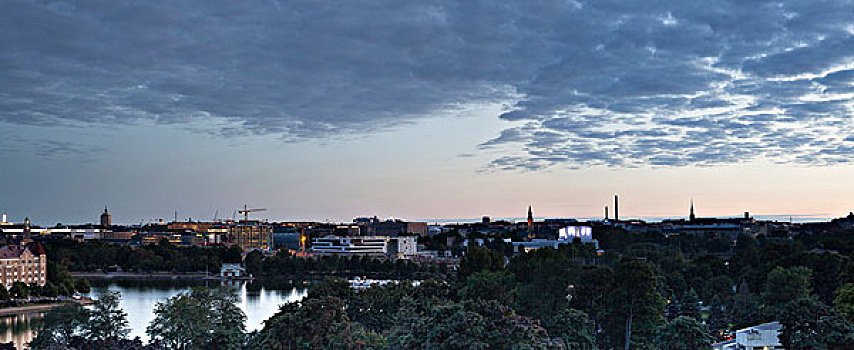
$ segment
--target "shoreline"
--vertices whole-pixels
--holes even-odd
[[[124,272],[116,273],[82,272],[71,272],[70,275],[75,278],[82,278],[95,280],[108,279],[137,279],[144,280],[148,279],[155,280],[172,280],[176,279],[197,280],[222,280],[222,277],[215,275],[209,275],[201,273],[188,273],[184,274],[168,273],[126,273]]]
[[[86,298],[78,300],[60,301],[52,303],[44,304],[36,304],[19,306],[3,308],[0,308],[0,316],[3,316],[13,314],[41,311],[45,311],[65,305],[69,303],[76,303],[82,306],[91,305],[95,301],[89,298]]]

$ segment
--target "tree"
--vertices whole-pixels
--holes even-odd
[[[262,268],[263,254],[257,250],[253,250],[247,254],[244,260],[246,271],[254,276],[260,276],[262,273]]]
[[[152,340],[169,349],[241,349],[244,345],[244,323],[246,318],[243,312],[235,306],[237,297],[234,291],[223,289],[196,288],[190,291],[178,294],[155,306],[155,317],[148,326],[146,330]]]
[[[260,342],[267,348],[279,349],[296,348],[323,348],[329,344],[342,323],[349,322],[345,308],[345,304],[342,299],[330,296],[322,296],[315,298],[308,297],[299,302],[288,303],[281,306],[279,312],[265,322],[264,327],[259,334]]]
[[[715,340],[709,331],[705,324],[692,317],[681,316],[662,326],[658,330],[658,336],[656,340],[659,349],[683,350],[706,349],[710,348],[710,344]]]
[[[59,291],[58,287],[54,284],[52,282],[48,281],[42,288],[42,295],[46,297],[55,298],[59,295]]]
[[[594,324],[589,318],[587,314],[582,311],[567,307],[560,311],[551,319],[546,322],[544,327],[552,338],[556,339],[563,344],[566,349],[570,349],[587,350],[595,348],[595,335]]]
[[[663,299],[657,291],[657,281],[650,266],[643,261],[635,259],[623,259],[615,268],[611,292],[607,297],[610,323],[608,328],[610,338],[615,342],[614,347],[622,347],[626,349],[647,349],[652,347],[657,328],[663,321]]]
[[[489,271],[498,271],[503,269],[504,265],[504,255],[499,252],[491,250],[487,248],[475,246],[470,246],[460,264],[459,276],[464,278],[474,273],[486,270]]]
[[[746,283],[742,283],[738,289],[733,301],[733,305],[730,314],[730,320],[734,327],[736,329],[747,326],[755,325],[763,320],[760,310],[761,303],[755,294],[751,293]]]
[[[397,347],[409,349],[426,348],[453,349],[471,349],[542,348],[548,343],[547,333],[535,320],[518,315],[511,309],[494,301],[480,301],[457,303],[449,301],[423,304],[407,303],[408,306],[401,307],[388,341]]]
[[[850,322],[854,322],[854,283],[846,283],[835,292],[834,304],[838,312],[842,315]]]
[[[811,290],[810,283],[812,272],[809,268],[799,266],[788,268],[784,268],[778,266],[769,273],[765,283],[762,298],[765,303],[769,315],[774,315],[789,302],[810,296]]]
[[[129,332],[127,315],[120,307],[121,294],[118,292],[109,292],[100,295],[97,301],[93,304],[92,308],[88,313],[88,320],[84,326],[83,333],[87,338],[97,340],[109,340],[124,339]]]
[[[0,301],[7,301],[10,299],[10,295],[8,290],[1,284],[0,285]]]
[[[53,347],[70,343],[75,335],[88,320],[86,310],[76,304],[71,303],[48,311],[42,321],[42,326],[36,333],[37,335],[29,345],[31,349],[43,349]]]
[[[729,319],[726,307],[719,297],[715,295],[709,305],[709,311],[707,321],[708,326],[713,332],[719,336],[725,331],[729,330]]]
[[[29,288],[25,283],[21,282],[14,282],[9,290],[9,294],[15,299],[25,299],[29,298]]]
[[[479,299],[486,300],[495,300],[505,305],[510,305],[513,299],[513,295],[512,291],[515,283],[512,275],[506,272],[498,272],[482,271],[470,275],[465,281],[463,286],[458,293],[461,298],[473,300]]]
[[[699,299],[697,294],[694,288],[690,288],[687,292],[683,294],[680,305],[681,305],[680,315],[692,318],[696,320],[700,318],[700,312]]]
[[[787,349],[846,349],[850,344],[854,344],[854,326],[820,301],[810,297],[804,297],[786,304],[778,314],[779,320],[783,327],[779,336],[781,344]]]
[[[84,279],[78,279],[74,281],[74,288],[77,292],[82,293],[89,293],[91,290],[90,284],[88,280]]]

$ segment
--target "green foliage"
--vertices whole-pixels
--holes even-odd
[[[83,326],[83,334],[89,339],[99,340],[120,339],[124,339],[129,332],[127,314],[120,307],[121,294],[118,292],[107,292],[109,293],[101,294],[88,312],[88,320]]]
[[[640,260],[632,259],[623,259],[614,270],[614,283],[609,294],[606,298],[606,304],[610,317],[606,324],[606,332],[616,348],[628,347],[634,349],[644,349],[651,348],[657,329],[663,322],[663,299],[657,291],[658,284],[651,268],[648,264]]]
[[[656,342],[658,349],[681,350],[704,350],[709,348],[714,339],[705,324],[692,317],[680,316],[659,328]]]
[[[10,294],[8,290],[2,285],[0,285],[0,301],[8,301],[10,298]]]
[[[596,348],[595,325],[585,312],[567,307],[559,312],[545,323],[544,326],[550,336],[558,342],[562,344],[564,348],[569,349],[588,350]]]
[[[854,283],[846,283],[838,289],[835,293],[834,305],[835,305],[837,311],[842,315],[850,322],[854,322]]]
[[[195,288],[190,291],[179,294],[157,304],[154,311],[155,317],[145,330],[154,341],[168,349],[242,349],[245,341],[244,330],[245,315],[236,305],[237,297],[233,290],[223,289]]]
[[[700,311],[699,298],[694,288],[690,288],[682,297],[680,303],[681,308],[680,313],[681,316],[689,317],[696,320],[700,318]]]
[[[405,349],[432,348],[451,349],[492,348],[499,349],[515,347],[520,348],[544,348],[550,341],[544,329],[534,320],[518,315],[511,309],[494,301],[487,301],[458,303],[450,301],[438,301],[429,303],[417,304],[409,303],[410,307],[402,308],[390,336],[389,343],[397,345]]]
[[[781,308],[778,316],[783,328],[779,336],[781,342],[784,348],[789,349],[845,349],[854,343],[854,326],[833,310],[814,298],[806,297],[791,301]]]
[[[276,349],[299,348],[307,349],[312,348],[323,348],[338,340],[334,333],[340,330],[341,326],[349,322],[345,308],[345,301],[336,297],[326,296],[317,298],[307,298],[302,301],[294,303],[288,303],[281,306],[278,313],[266,321],[264,328],[259,334],[261,344],[266,347]]]
[[[348,281],[341,278],[331,277],[327,277],[319,283],[310,285],[307,298],[334,297],[345,300],[351,297],[354,291],[350,287]]]
[[[359,257],[327,256],[308,258],[294,256],[286,251],[279,251],[276,255],[262,259],[259,275],[255,276],[267,279],[297,279],[309,277],[313,279],[325,276],[336,276],[349,278],[355,276],[362,276],[377,279],[395,279],[399,280],[408,279],[421,280],[442,275],[439,271],[444,265],[430,264],[418,264],[405,260],[390,261],[366,256]]]
[[[789,268],[777,267],[768,274],[762,294],[762,298],[771,315],[775,315],[789,302],[810,296],[811,292],[810,282],[812,275],[812,271],[806,267],[799,266]]]
[[[85,309],[74,303],[70,303],[48,311],[42,320],[41,327],[37,329],[36,336],[29,345],[31,349],[45,349],[59,346],[70,343],[74,336],[81,330],[83,326],[88,320],[88,315]]]
[[[470,246],[460,263],[460,268],[458,273],[461,278],[464,278],[472,274],[483,271],[498,271],[503,270],[505,258],[502,253],[482,247],[474,246]]]
[[[88,293],[91,291],[91,287],[89,282],[85,279],[76,279],[74,283],[74,288],[77,292],[82,293]]]
[[[733,302],[733,307],[731,308],[730,321],[734,326],[734,329],[750,326],[763,322],[763,317],[760,311],[761,305],[759,298],[749,290],[747,284],[742,283],[738,290]]]
[[[260,276],[262,273],[262,262],[264,257],[262,252],[257,250],[253,250],[247,254],[244,260],[244,264],[248,273],[254,276]]]
[[[42,295],[46,297],[55,298],[59,295],[59,288],[51,282],[47,281],[45,285],[42,288]]]
[[[15,299],[28,299],[30,295],[29,287],[25,283],[21,282],[14,282],[9,290],[9,294]]]
[[[719,336],[729,329],[729,318],[728,311],[726,306],[716,294],[709,303],[708,316],[706,322],[710,329]]]
[[[48,258],[47,274],[48,280],[60,284],[64,281],[69,279],[68,270],[75,271],[82,271],[105,270],[116,265],[125,271],[150,272],[171,271],[190,272],[219,271],[222,261],[241,263],[242,251],[239,247],[183,247],[170,244],[162,244],[148,245],[136,248],[124,245],[117,245],[96,241],[78,242],[70,240],[51,240],[42,242]]]
[[[513,292],[515,285],[514,276],[506,272],[496,272],[485,271],[472,274],[466,278],[463,286],[458,292],[459,296],[464,299],[475,300],[479,299],[484,300],[494,300],[505,305],[511,305],[513,301]]]

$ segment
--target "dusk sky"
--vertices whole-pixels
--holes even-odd
[[[854,3],[847,1],[302,1],[4,1],[0,6],[0,204],[17,222],[28,216],[38,224],[94,222],[107,204],[117,223],[138,223],[177,215],[198,220],[228,217],[241,205],[269,208],[258,217],[274,220],[350,220],[357,216],[400,217],[410,219],[522,217],[531,204],[537,217],[596,217],[618,192],[621,216],[684,216],[693,197],[698,216],[764,214],[839,217],[854,209]]]

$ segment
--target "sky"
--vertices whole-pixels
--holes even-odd
[[[839,217],[854,209],[854,157],[854,4],[849,1],[398,1],[358,0],[342,2],[302,1],[27,1],[0,1],[0,205],[16,222],[27,216],[39,224],[94,222],[106,204],[117,222],[130,224],[172,218],[203,220],[231,217],[241,205],[269,209],[255,216],[272,220],[349,221],[357,215],[422,219],[524,216],[529,204],[537,217],[596,217],[620,193],[620,216],[685,216],[693,198],[699,216],[731,216],[743,213]]]

